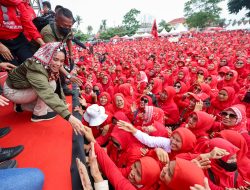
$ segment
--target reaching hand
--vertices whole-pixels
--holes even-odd
[[[0,106],[4,106],[9,105],[9,100],[1,95],[0,96]]]
[[[141,154],[142,156],[146,156],[147,152],[148,154],[149,149],[147,148],[140,148]]]
[[[198,167],[202,169],[206,169],[211,168],[211,161],[207,158],[201,158],[200,156],[196,158],[190,161],[194,163],[198,166]]]
[[[83,126],[82,128],[81,126],[81,130],[80,128],[82,135],[84,135],[86,139],[90,142],[96,142],[92,132],[91,128],[87,127],[88,126]]]
[[[209,186],[208,180],[206,177],[204,180],[204,184],[205,186],[204,187],[200,185],[196,184],[194,186],[190,187],[190,190],[211,190]]]
[[[97,157],[95,153],[94,144],[93,142],[89,143],[91,144],[91,149],[89,155],[89,160],[90,170],[91,174],[94,179],[95,182],[97,183],[103,181],[103,179],[101,175],[101,173],[99,169],[98,164],[96,157]]]
[[[1,64],[0,62],[0,68],[2,68],[8,71],[12,70],[12,69],[16,68],[16,66],[10,63],[6,62],[2,62]]]
[[[79,129],[81,129],[83,125],[81,121],[72,115],[71,115],[68,121],[69,121],[73,129],[76,134],[81,134],[81,130]]]
[[[219,159],[223,157],[224,156],[229,155],[229,151],[228,153],[225,149],[218,148],[216,147],[208,154],[210,154],[210,158],[215,159]]]
[[[11,53],[10,51],[6,46],[1,43],[0,44],[0,53],[3,57],[5,59],[8,61],[12,61],[14,58]]]
[[[84,190],[93,190],[90,179],[89,178],[87,170],[85,165],[81,162],[79,158],[76,158],[76,162],[77,166],[81,181],[82,185]]]
[[[137,130],[133,125],[127,122],[120,120],[117,122],[117,124],[119,127],[119,129],[123,129],[125,131],[129,132],[133,134],[135,134]]]
[[[87,107],[87,104],[86,99],[81,96],[80,98],[79,96],[79,103],[83,106]]]
[[[167,152],[161,148],[155,148],[155,151],[158,158],[162,163],[168,163],[169,161],[169,157]]]
[[[82,86],[83,81],[79,78],[75,76],[71,76],[70,81],[71,82],[77,84],[78,86]]]
[[[156,131],[156,128],[152,125],[148,126],[146,126],[142,127],[142,130],[146,132],[148,134],[149,134]]]
[[[195,104],[194,112],[195,111],[202,111],[203,106],[203,102],[201,100]]]
[[[82,116],[84,112],[82,108],[78,106],[76,106],[74,110],[75,111],[77,112]]]

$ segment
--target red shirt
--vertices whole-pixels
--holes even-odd
[[[8,40],[17,38],[22,32],[28,33],[31,38],[34,39],[41,38],[41,36],[32,22],[30,11],[28,11],[24,3],[23,3],[19,1],[12,1],[0,0],[1,7],[0,10],[0,39],[4,40]],[[7,10],[3,12],[2,6],[3,7]],[[4,20],[5,17],[5,22]]]

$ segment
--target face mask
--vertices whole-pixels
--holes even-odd
[[[58,27],[58,30],[61,35],[66,36],[71,32],[71,29],[68,28]]]
[[[236,162],[232,163],[228,163],[223,161],[224,160],[218,159],[218,162],[219,166],[220,166],[225,169],[225,170],[229,172],[233,172],[237,170],[237,163]]]

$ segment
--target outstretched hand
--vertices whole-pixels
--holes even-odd
[[[0,97],[0,106],[4,106],[9,105],[9,100],[3,96],[1,94]]]
[[[76,162],[77,166],[81,181],[82,185],[84,190],[93,190],[90,179],[89,178],[87,170],[85,165],[81,162],[79,158],[76,158]]]
[[[117,122],[118,128],[131,133],[134,134],[136,133],[137,129],[131,124],[127,122],[120,120]]]
[[[90,142],[94,142],[95,144],[96,141],[93,135],[92,130],[92,129],[88,127],[83,125],[80,130],[81,130],[82,136],[83,134],[85,138]]]
[[[206,178],[204,178],[204,184],[205,186],[204,187],[200,185],[196,184],[194,186],[190,187],[190,190],[211,190],[209,186],[208,179]]]

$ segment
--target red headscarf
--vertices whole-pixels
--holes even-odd
[[[164,101],[163,102],[160,98],[158,102],[160,108],[164,111],[164,113],[168,118],[169,119],[165,120],[165,124],[174,124],[178,122],[179,118],[179,110],[175,102],[174,101],[174,97],[176,93],[175,89],[171,86],[168,86],[163,88],[163,91],[165,91],[167,95],[167,99]]]
[[[211,160],[211,166],[210,170],[212,171],[214,178],[215,182],[209,181],[211,183],[220,187],[225,188],[227,187],[230,188],[234,187],[234,172],[229,172],[220,166],[219,165],[217,159],[213,159],[215,160]],[[229,152],[229,155],[227,155],[221,158],[225,163],[228,159],[239,151],[239,149],[235,146],[226,140],[221,138],[214,138],[210,140],[209,147],[208,151],[212,151],[215,147],[221,148]],[[209,176],[208,172],[207,171],[206,174],[208,178]]]
[[[180,158],[176,158],[176,162],[173,176],[169,184],[167,184],[165,189],[176,190],[190,190],[190,186],[195,186],[193,185],[198,184],[204,186],[204,179],[205,177],[203,171],[198,166],[191,162]]]
[[[154,186],[158,186],[157,185],[159,179],[160,171],[160,167],[157,161],[154,159],[150,157],[146,156],[147,157],[140,158],[139,160],[141,163],[141,180],[140,184],[144,186],[138,189],[142,190],[146,190],[155,189]]]
[[[237,147],[239,150],[237,153],[237,162],[238,170],[241,175],[245,180],[250,181],[250,165],[249,167],[250,160],[247,156],[248,151],[248,147],[246,142],[242,135],[235,131],[229,130],[224,130],[219,133],[219,134],[221,137],[227,140]]]
[[[222,102],[223,101],[220,101],[218,97],[219,95],[219,94],[211,100],[211,106],[208,111],[211,114],[215,115],[217,114],[226,108],[230,107],[234,101],[235,99],[235,92],[234,88],[230,87],[225,87],[220,90],[224,90],[226,91],[228,95],[228,99],[227,100]]]
[[[118,93],[122,93],[126,99],[129,104],[132,104],[134,100],[134,97],[132,96],[130,91],[132,86],[130,85],[132,84],[126,83],[125,84],[121,84],[118,88]]]

